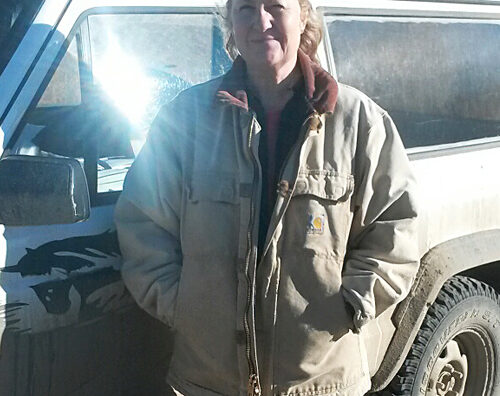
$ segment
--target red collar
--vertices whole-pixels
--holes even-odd
[[[303,51],[299,49],[298,54],[298,60],[304,80],[306,96],[306,99],[310,106],[320,114],[329,113],[333,113],[338,94],[338,84],[332,76],[309,58]],[[248,97],[246,90],[246,65],[244,60],[239,55],[235,60],[231,69],[224,77],[216,95],[219,102],[240,107],[247,111],[249,110]]]

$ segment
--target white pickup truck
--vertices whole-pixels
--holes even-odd
[[[119,278],[120,255],[111,215],[126,173],[140,149],[156,111],[183,89],[224,73],[232,65],[224,50],[214,0],[2,0],[0,7],[0,331],[0,396],[162,395],[168,392],[163,380],[168,364],[171,333],[135,306]],[[500,1],[457,1],[319,0],[312,3],[323,16],[325,33],[319,56],[322,63],[338,80],[364,91],[391,114],[402,136],[421,190],[421,226],[419,244],[422,256],[420,271],[410,294],[402,303],[369,324],[374,335],[367,343],[374,394],[387,395],[492,396],[500,394],[500,129]]]

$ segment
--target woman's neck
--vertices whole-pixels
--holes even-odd
[[[296,63],[291,67],[283,67],[278,69],[270,68],[255,68],[247,65],[248,78],[251,91],[257,96],[265,111],[280,111],[284,108],[286,104],[293,96],[293,89],[301,77],[300,67]]]

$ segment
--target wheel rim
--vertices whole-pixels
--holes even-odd
[[[483,396],[490,395],[492,390],[492,380],[495,367],[493,343],[488,333],[480,328],[464,329],[449,340],[442,349],[430,373],[426,395],[431,396]]]
[[[462,353],[457,342],[452,339],[444,347],[435,363],[430,375],[428,390],[432,394],[439,396],[462,396],[464,393],[465,385],[468,375],[468,363],[466,355]]]

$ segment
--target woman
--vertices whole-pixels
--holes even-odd
[[[371,386],[362,335],[365,324],[405,297],[417,269],[418,257],[415,240],[415,206],[408,160],[393,124],[387,114],[363,94],[350,87],[340,85],[314,62],[321,31],[307,0],[233,0],[227,2],[228,50],[239,54],[227,75],[184,91],[158,115],[147,142],[130,171],[115,214],[123,256],[123,279],[140,306],[175,329],[175,344],[167,381],[183,395],[363,395]]]

